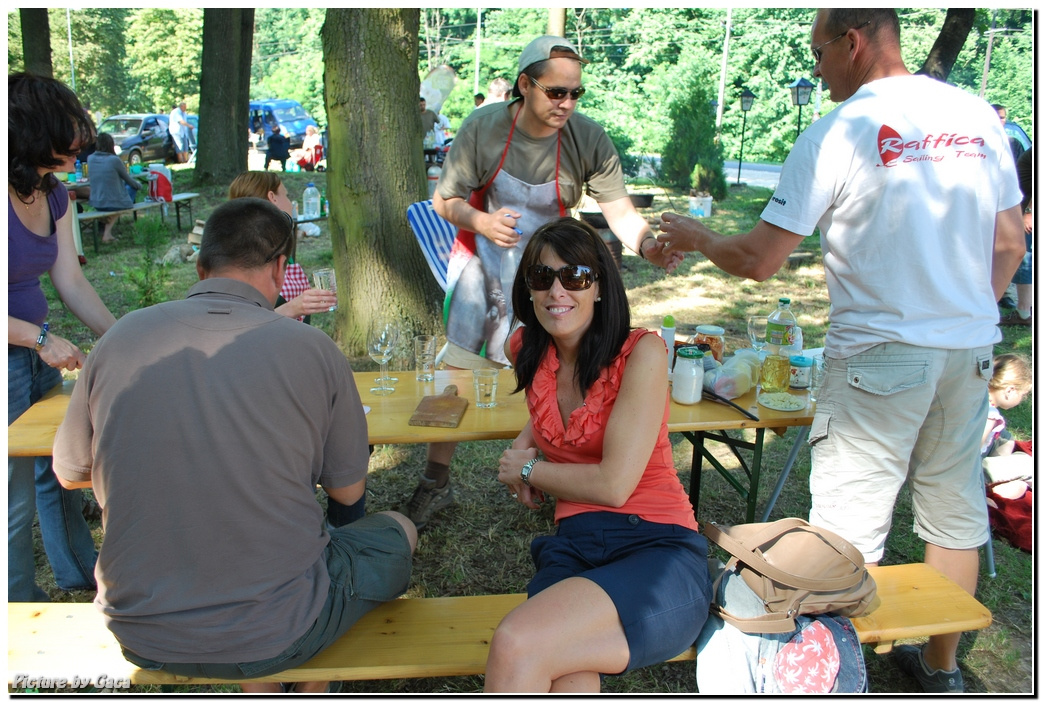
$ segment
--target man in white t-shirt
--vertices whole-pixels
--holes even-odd
[[[191,124],[187,121],[186,108],[186,104],[183,100],[179,105],[172,110],[169,116],[169,123],[168,127],[169,133],[172,138],[177,159],[179,163],[184,163],[188,161],[189,155],[188,153],[192,129]]]
[[[837,532],[857,546],[872,565],[881,559],[897,493],[906,479],[912,491],[916,533],[926,542],[925,560],[970,592],[975,592],[979,547],[988,540],[988,521],[981,480],[978,440],[986,420],[992,345],[999,340],[997,303],[1025,250],[1016,173],[1000,122],[988,104],[954,87],[907,71],[900,53],[898,20],[893,9],[820,10],[810,34],[816,76],[827,82],[832,99],[843,104],[807,128],[796,141],[759,223],[749,233],[723,238],[693,219],[664,213],[659,240],[686,251],[700,251],[726,272],[762,281],[776,273],[803,238],[820,227],[822,255],[831,302],[830,325],[825,342],[825,378],[812,427],[811,522]],[[929,692],[963,691],[955,656],[959,633],[932,637],[924,647],[898,646],[893,658]]]

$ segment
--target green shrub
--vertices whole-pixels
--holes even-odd
[[[721,144],[716,141],[714,115],[707,90],[693,83],[686,91],[675,95],[669,105],[670,131],[667,143],[662,155],[662,174],[667,182],[676,187],[685,189],[691,185],[696,190],[706,191],[716,200],[723,200],[726,196],[726,183],[723,168],[723,152]],[[704,186],[695,185],[695,179],[699,183],[704,182]]]
[[[160,217],[145,217],[135,221],[134,236],[135,244],[141,247],[141,266],[128,271],[127,277],[137,290],[139,306],[145,307],[169,300],[164,289],[170,277],[169,271],[158,261],[170,241],[170,230]]]

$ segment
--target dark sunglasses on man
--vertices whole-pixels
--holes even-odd
[[[584,95],[586,90],[583,86],[573,89],[569,89],[561,87],[555,87],[549,88],[544,86],[533,77],[528,75],[529,80],[538,88],[542,90],[551,100],[564,100],[569,94],[572,100],[576,101]]]
[[[554,280],[559,279],[563,288],[569,291],[579,291],[588,289],[598,277],[590,267],[581,265],[566,265],[557,270],[542,264],[533,264],[528,269],[525,276],[525,280],[529,289],[533,291],[543,291],[548,290],[552,287]]]

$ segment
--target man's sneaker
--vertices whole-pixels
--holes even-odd
[[[404,514],[412,520],[417,529],[423,529],[428,521],[434,513],[454,503],[454,498],[450,482],[438,489],[434,480],[421,476],[420,482],[404,510]]]
[[[1018,311],[1014,307],[1011,311],[1001,317],[999,324],[1009,326],[1032,326],[1032,314],[1025,318],[1021,317]]]
[[[923,660],[921,647],[910,645],[900,645],[894,647],[891,653],[898,667],[906,673],[916,678],[926,693],[964,693],[964,685],[961,671],[956,667],[953,671],[931,670]]]
[[[1015,309],[1017,305],[1017,301],[1007,294],[1004,294],[998,302],[999,307],[1006,309]]]

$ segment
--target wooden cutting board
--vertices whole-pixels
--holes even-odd
[[[448,385],[440,395],[426,397],[422,399],[409,421],[408,424],[412,426],[424,426],[457,428],[468,405],[468,399],[458,396],[458,389],[456,385]]]

